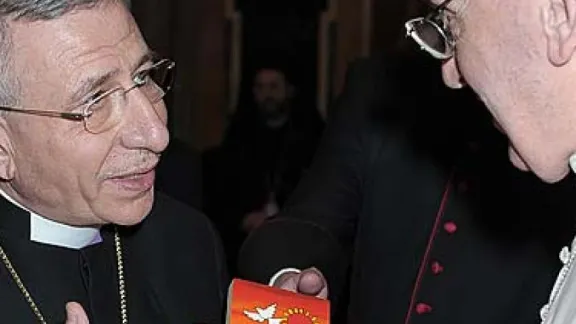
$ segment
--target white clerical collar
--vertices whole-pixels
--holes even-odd
[[[571,246],[567,246],[562,249],[560,253],[560,260],[563,265],[559,273],[551,293],[547,304],[543,306],[540,312],[540,316],[542,320],[541,324],[571,324],[576,323],[576,313],[574,309],[574,305],[576,301],[576,238],[574,238]],[[570,167],[575,174],[576,172],[576,154],[573,154],[569,160]]]
[[[102,240],[99,229],[90,227],[76,227],[56,222],[35,213],[23,206],[13,199],[0,189],[0,195],[13,204],[22,209],[30,213],[30,240],[39,243],[74,249],[80,249],[101,242]]]

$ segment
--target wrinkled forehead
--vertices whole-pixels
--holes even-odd
[[[47,21],[29,22],[19,22],[11,23],[10,29],[14,40],[15,55],[40,56],[46,60],[58,62],[65,65],[100,52],[114,51],[123,52],[129,52],[129,47],[145,47],[145,44],[131,15],[125,7],[115,2],[107,5],[66,14],[61,17]]]
[[[22,96],[33,101],[42,101],[48,91],[54,94],[54,101],[70,100],[70,96],[87,80],[112,73],[126,75],[132,74],[134,66],[148,50],[146,45],[129,11],[123,6],[114,1],[107,5],[70,13],[52,20],[33,22],[19,22],[11,23],[11,33],[14,39],[13,58],[14,69],[23,84],[34,85],[42,85],[41,90],[37,87],[22,90]]]

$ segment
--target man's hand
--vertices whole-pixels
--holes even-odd
[[[299,273],[289,272],[283,274],[274,281],[273,286],[282,289],[306,295],[313,296],[324,299],[327,299],[328,295],[328,285],[322,273],[317,268],[309,268]]]
[[[85,312],[80,304],[75,302],[70,302],[66,304],[66,309],[67,319],[65,324],[89,324],[89,321],[87,316]]]

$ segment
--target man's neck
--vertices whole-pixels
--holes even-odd
[[[72,226],[55,221],[37,214],[11,197],[4,191],[0,188],[0,196],[4,197],[5,199],[19,208],[29,213],[30,221],[30,240],[39,243],[74,249],[79,249],[101,242],[102,240],[99,229],[91,227],[80,227]]]

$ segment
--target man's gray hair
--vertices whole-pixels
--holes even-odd
[[[0,0],[0,105],[14,106],[19,104],[20,89],[18,79],[13,70],[13,64],[11,60],[11,52],[13,41],[9,27],[9,21],[38,21],[55,19],[73,11],[85,9],[90,9],[101,4],[112,2],[122,2],[126,4],[126,0]]]

